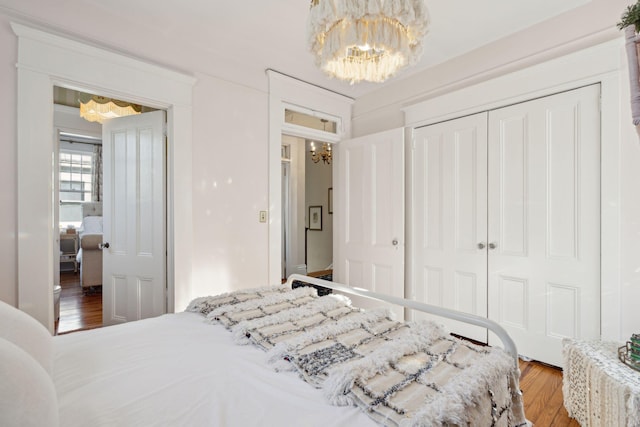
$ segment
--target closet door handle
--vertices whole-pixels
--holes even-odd
[[[104,249],[108,249],[110,245],[107,241],[106,243],[102,244],[99,244],[99,249],[103,250]]]
[[[481,242],[477,244],[478,249],[485,249],[486,246],[485,243]]]
[[[488,247],[489,247],[490,250],[492,250],[496,249],[497,245],[498,244],[493,243],[489,243]]]

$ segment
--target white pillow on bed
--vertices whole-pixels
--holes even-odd
[[[54,384],[49,374],[25,351],[10,341],[0,338],[0,426],[7,427],[38,427],[42,426],[55,427],[59,425],[58,404]]]
[[[4,339],[15,344],[26,352],[41,365],[48,374],[51,375],[53,366],[53,346],[52,337],[48,330],[39,322],[34,318],[22,311],[0,300],[0,338]]]

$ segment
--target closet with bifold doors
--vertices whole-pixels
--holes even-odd
[[[410,293],[415,300],[489,317],[502,325],[516,342],[520,355],[561,366],[562,338],[599,339],[600,328],[600,84],[580,88],[414,129],[409,165],[412,241]],[[491,344],[496,340],[481,328],[452,322],[445,325],[460,335]]]

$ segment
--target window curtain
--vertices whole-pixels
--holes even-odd
[[[92,170],[93,174],[92,179],[92,201],[102,201],[103,194],[103,174],[102,151],[102,145],[95,145],[93,152],[93,164]]]

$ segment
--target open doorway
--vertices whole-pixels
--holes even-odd
[[[281,157],[282,169],[282,280],[286,279],[290,274],[297,273],[330,278],[332,273],[333,259],[333,145],[330,141],[335,142],[337,122],[335,119],[292,109],[285,109],[285,120],[290,131],[282,135]]]
[[[60,334],[103,326],[103,259],[105,255],[103,233],[103,224],[111,222],[113,210],[103,209],[104,193],[103,170],[103,123],[116,114],[103,109],[101,113],[107,113],[107,118],[97,117],[81,117],[80,100],[86,101],[94,96],[80,91],[54,86],[54,125],[57,137],[54,159],[54,207],[54,223],[58,226],[54,236],[54,253],[60,253],[60,258],[54,262],[55,297],[54,304],[55,333]],[[117,106],[135,105],[131,110],[134,114],[151,112],[157,109],[116,100]],[[114,162],[124,163],[131,160],[112,156]],[[166,267],[163,262],[161,274],[166,282]],[[163,187],[164,178],[160,176],[161,183],[154,184]],[[116,164],[113,170],[124,170]],[[140,234],[140,226],[136,226],[136,234]],[[144,200],[150,195],[141,194]],[[101,97],[100,103],[106,100]]]
[[[193,187],[191,182],[192,142],[192,102],[194,77],[170,70],[110,51],[12,22],[11,27],[20,40],[17,69],[18,77],[17,135],[18,159],[17,211],[18,223],[18,307],[47,327],[50,332],[54,333],[54,263],[59,261],[59,253],[55,252],[52,243],[54,236],[53,217],[55,209],[51,191],[54,173],[52,158],[54,154],[52,89],[54,85],[80,89],[92,88],[118,98],[125,96],[132,101],[162,109],[167,112],[166,144],[167,148],[167,244],[166,252],[167,268],[166,306],[168,311],[187,305],[191,297],[189,280],[192,269],[192,250],[193,229],[191,225]]]
[[[305,140],[305,200],[306,226],[305,262],[307,266],[307,274],[314,276],[324,276],[332,274],[333,262],[333,207],[332,198],[333,186],[332,181],[333,164],[330,157],[325,157],[331,155],[331,144],[317,141]]]
[[[331,274],[333,259],[333,195],[332,180],[333,166],[331,161],[315,161],[313,147],[316,146],[316,156],[319,151],[318,146],[330,149],[328,144],[283,134],[282,145],[283,156],[282,161],[282,269],[282,279],[286,279],[292,273],[327,276]]]
[[[53,265],[59,271],[55,276],[60,294],[55,311],[57,319],[56,326],[56,335],[84,329],[90,329],[102,326],[102,260],[92,253],[85,254],[84,260],[81,244],[83,237],[88,243],[87,236],[91,233],[101,233],[102,227],[101,193],[99,185],[101,172],[101,140],[90,136],[60,132],[57,160],[57,190],[59,237],[60,262]]]

